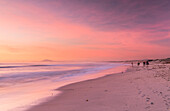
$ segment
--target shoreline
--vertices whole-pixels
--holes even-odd
[[[54,90],[69,84],[87,80],[100,77],[110,73],[111,72],[122,71],[123,67],[127,67],[127,65],[125,64],[117,64],[113,63],[109,64],[105,63],[98,64],[94,63],[87,64],[82,64],[82,66],[78,64],[77,64],[79,67],[76,68],[73,64],[74,67],[68,67],[71,69],[79,69],[77,70],[71,70],[65,71],[68,73],[64,74],[64,73],[58,76],[57,77],[58,73],[53,72],[43,72],[42,70],[42,76],[39,77],[34,79],[34,75],[36,76],[37,73],[37,77],[41,72],[34,73],[36,74],[30,73],[31,74],[30,76],[28,72],[29,77],[26,77],[22,74],[21,76],[18,76],[19,78],[24,76],[25,78],[21,79],[24,84],[20,84],[19,80],[17,83],[19,83],[10,88],[8,87],[4,87],[1,91],[1,97],[0,101],[1,105],[0,108],[4,111],[24,111],[30,108],[50,100],[57,95],[59,95],[62,91]],[[44,74],[48,76],[43,76]],[[36,68],[39,70],[39,67]],[[9,82],[13,82],[12,80]],[[38,79],[38,81],[35,80]],[[49,68],[51,67],[46,67]],[[49,76],[52,75],[51,77]]]
[[[161,104],[162,105],[156,104],[156,101],[160,101],[161,100],[158,96],[156,100],[153,99],[151,102],[151,97],[149,96],[154,96],[154,94],[150,94],[151,92],[152,91],[148,91],[148,86],[146,89],[145,86],[145,82],[150,84],[150,88],[152,89],[155,87],[159,87],[161,86],[156,86],[151,83],[150,82],[145,80],[148,75],[142,73],[146,72],[153,73],[153,70],[157,70],[157,68],[153,69],[154,65],[153,65],[146,69],[142,67],[138,67],[128,68],[126,72],[122,73],[116,73],[106,75],[102,77],[97,78],[73,83],[63,86],[55,90],[63,92],[48,101],[35,106],[25,111],[55,111],[56,109],[64,111],[72,111],[79,110],[86,111],[84,110],[96,111],[100,110],[111,111],[123,111],[131,109],[130,111],[137,111],[135,110],[142,111],[146,110],[157,111],[168,111],[169,109],[169,99],[168,99],[170,95],[166,94],[167,98],[165,98],[164,98],[163,102],[166,99],[167,103]],[[150,74],[150,79],[156,79],[154,78],[153,78]],[[168,81],[164,81],[167,86]],[[142,94],[142,92],[149,93],[147,94]],[[164,88],[166,89],[165,85]],[[155,109],[158,108],[159,110]],[[170,88],[169,85],[168,88]],[[170,66],[165,66],[168,67]],[[164,92],[163,90],[162,93]]]

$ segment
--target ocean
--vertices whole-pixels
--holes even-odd
[[[79,82],[85,80],[92,79],[104,76],[109,74],[123,72],[121,71],[125,71],[128,65],[124,64],[107,62],[51,62],[47,63],[43,62],[38,63],[34,62],[35,63],[0,63],[0,111],[23,111],[33,106],[52,98],[53,97],[61,93],[60,91],[56,90],[58,88],[72,83]]]

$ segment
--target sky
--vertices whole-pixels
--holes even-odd
[[[141,59],[145,59],[166,58],[170,57],[170,0],[0,0],[0,61],[7,62],[40,61],[46,59],[58,61],[101,61],[120,60]]]

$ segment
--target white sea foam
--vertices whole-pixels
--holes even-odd
[[[7,111],[11,110],[10,111],[14,110],[21,111],[25,110],[28,106],[37,104],[45,98],[48,98],[53,96],[59,93],[59,92],[52,90],[65,85],[69,84],[71,83],[89,79],[92,78],[103,76],[107,73],[100,75],[97,73],[107,70],[120,66],[122,66],[122,64],[118,64],[102,62],[93,62],[89,63],[81,62],[73,62],[71,63],[55,63],[51,64],[43,63],[27,63],[5,64],[1,64],[0,67],[0,110]]]

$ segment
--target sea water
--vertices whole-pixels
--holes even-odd
[[[124,64],[107,62],[54,62],[46,63],[40,62],[42,63],[1,63],[0,66],[0,111],[23,111],[27,109],[32,106],[36,105],[51,98],[60,93],[60,91],[54,90],[62,86],[81,81],[95,78],[99,77],[116,72],[121,72],[125,69]]]

